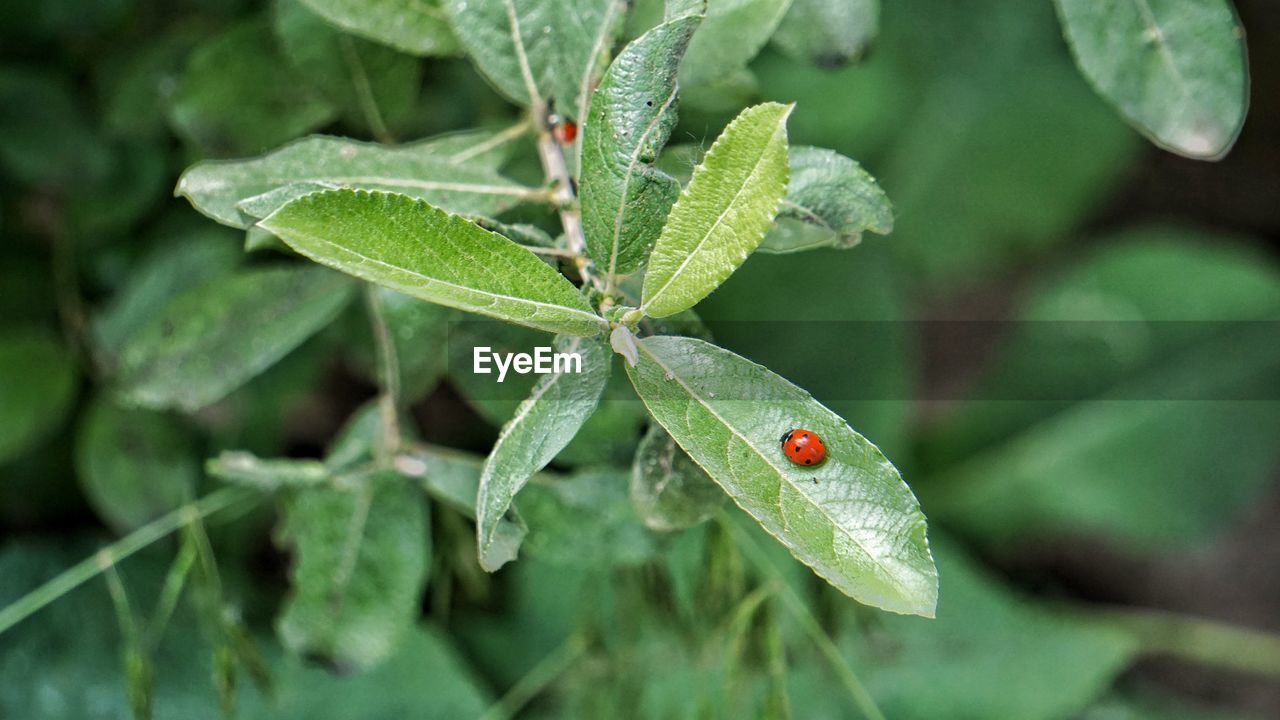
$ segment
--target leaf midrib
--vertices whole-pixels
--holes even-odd
[[[562,305],[495,293],[461,285],[442,279],[429,277],[410,269],[388,263],[358,252],[316,235],[291,229],[290,233],[296,237],[320,244],[363,261],[397,272],[406,274],[423,280],[430,284],[437,284],[463,292],[515,303],[550,309],[574,314],[588,319],[598,327],[607,328],[607,323],[596,314],[583,310]],[[259,224],[276,234],[278,230],[265,222]]]
[[[910,589],[901,585],[891,572],[885,571],[886,566],[878,556],[870,552],[864,544],[835,521],[824,506],[811,498],[780,469],[776,466],[771,458],[764,453],[760,449],[710,406],[708,402],[684,381],[683,377],[661,361],[653,351],[643,342],[637,342],[637,346],[651,358],[666,374],[674,379],[700,405],[771,468],[779,478],[779,484],[785,482],[817,509],[828,523],[857,546],[867,558],[873,561],[891,586],[904,598],[912,597]],[[713,473],[704,469],[714,478]]]

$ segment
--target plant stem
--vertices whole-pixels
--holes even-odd
[[[810,637],[836,673],[850,696],[864,716],[872,720],[886,720],[884,716],[869,693],[840,653],[838,649],[796,592],[781,579],[780,573],[757,543],[722,512],[719,521],[731,531],[744,553],[758,569],[778,581],[778,594],[789,611]]]
[[[115,564],[191,522],[205,517],[245,500],[259,497],[253,490],[237,487],[228,487],[214,492],[196,501],[178,508],[103,548],[96,553],[69,568],[0,611],[0,634]]]
[[[481,720],[510,720],[530,701],[540,693],[575,662],[586,651],[587,643],[579,633],[574,633],[560,646],[554,650],[536,665],[524,676],[495,704],[482,716]]]
[[[592,274],[586,255],[586,243],[573,182],[562,150],[554,138],[545,120],[547,116],[545,107],[538,105],[530,110],[537,123],[537,148],[545,176],[553,185],[553,200],[558,207],[568,249],[573,255],[573,261],[583,281],[603,291],[602,282]]]
[[[393,338],[385,318],[384,307],[376,286],[365,284],[365,295],[368,307],[370,322],[375,340],[381,387],[379,398],[382,429],[382,440],[377,454],[380,465],[388,465],[397,452],[401,442],[401,433],[399,425],[400,375],[398,356]]]
[[[1270,676],[1280,676],[1280,636],[1270,633],[1217,621],[1158,610],[1122,608],[1087,609],[1074,608],[1068,611],[1086,620],[1115,628],[1134,636],[1139,641],[1141,653],[1167,656],[1214,666]]]
[[[369,78],[351,37],[343,33],[338,39],[341,51],[350,71],[353,85],[362,112],[374,137],[381,143],[391,144],[396,141],[387,126],[375,98]]]

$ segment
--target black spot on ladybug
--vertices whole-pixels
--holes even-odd
[[[809,434],[807,433],[806,433],[802,435],[802,439],[807,439],[809,438]]]
[[[806,465],[808,465],[812,464],[812,460],[810,459],[806,459],[805,462]]]

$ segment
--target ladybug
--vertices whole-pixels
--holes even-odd
[[[573,120],[555,115],[551,115],[550,122],[553,136],[558,143],[562,145],[569,145],[573,143],[577,136],[578,128],[576,124]]]
[[[826,456],[826,448],[819,436],[812,431],[801,428],[795,428],[784,433],[779,440],[785,455],[795,464],[805,466],[815,466],[821,464]]]

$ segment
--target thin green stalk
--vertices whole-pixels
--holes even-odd
[[[214,492],[194,502],[180,507],[107,546],[0,610],[0,634],[115,564],[198,518],[203,518],[247,499],[258,497],[254,491],[238,487],[227,487]]]
[[[393,337],[385,318],[384,307],[376,287],[366,283],[365,293],[370,323],[374,335],[381,388],[379,403],[382,422],[382,440],[378,448],[377,457],[381,467],[389,464],[401,445],[401,433],[399,425],[399,407],[401,394],[399,361]]]
[[[728,527],[746,556],[761,571],[779,580],[779,596],[788,610],[810,637],[836,673],[845,689],[865,717],[871,720],[886,720],[884,716],[867,690],[803,601],[781,578],[780,573],[757,543],[722,512],[719,519],[722,524]]]
[[[185,541],[180,544],[178,553],[173,562],[167,575],[155,608],[153,617],[147,631],[148,647],[153,648],[158,647],[161,639],[171,619],[180,598],[196,556],[196,549],[190,541]]]
[[[586,640],[578,633],[574,633],[565,642],[536,665],[523,677],[496,703],[482,716],[480,720],[510,720],[528,703],[577,661],[587,648]]]
[[[376,139],[380,142],[389,144],[394,143],[395,139],[389,130],[377,103],[369,78],[351,37],[343,34],[338,37],[342,53],[351,73],[352,82],[359,104],[371,131]]]
[[[1139,641],[1141,653],[1168,656],[1204,664],[1264,675],[1280,677],[1280,635],[1212,620],[1158,610],[1125,608],[1083,609],[1074,608],[1069,611],[1087,620],[1116,628],[1133,636]]]

